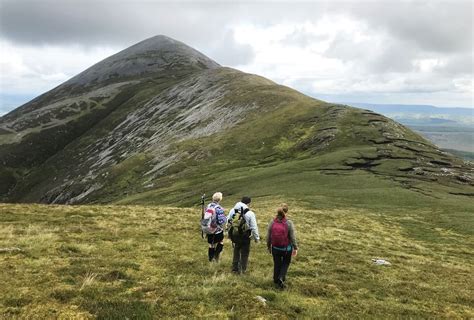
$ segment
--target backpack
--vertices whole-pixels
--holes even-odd
[[[224,209],[220,205],[213,202],[208,205],[204,214],[204,217],[201,221],[201,229],[203,233],[208,234],[215,234],[219,227],[222,229],[222,226],[226,224],[227,219],[224,213]]]
[[[290,243],[289,239],[288,228],[288,224],[286,219],[280,220],[276,218],[275,218],[272,225],[271,230],[271,242],[272,246],[277,247],[287,247]]]
[[[229,230],[229,237],[233,243],[250,237],[250,231],[251,233],[250,227],[246,221],[245,218],[245,214],[251,209],[241,207],[239,211],[239,216],[236,224],[232,223],[232,224]]]
[[[209,205],[204,214],[204,218],[202,219],[201,220],[201,228],[203,233],[208,234],[213,234],[216,232],[217,228],[217,222],[216,211],[215,207]]]

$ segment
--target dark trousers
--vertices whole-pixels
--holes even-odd
[[[279,279],[280,279],[285,282],[287,272],[290,264],[291,262],[291,251],[286,251],[278,250],[273,248],[272,250],[272,254],[274,263],[274,270],[273,279],[275,283],[278,283]]]
[[[250,249],[250,241],[248,241],[243,242],[238,242],[234,243],[233,260],[232,267],[232,271],[237,272],[245,273],[247,268],[248,260]]]

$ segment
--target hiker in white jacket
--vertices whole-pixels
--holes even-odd
[[[259,232],[255,214],[249,207],[251,201],[251,197],[244,196],[241,201],[236,203],[233,209],[231,209],[228,216],[228,221],[236,231],[239,227],[240,222],[239,218],[245,220],[244,227],[245,231],[240,234],[237,232],[232,232],[231,240],[232,240],[234,248],[232,268],[232,271],[236,273],[245,273],[247,268],[251,239],[253,238],[257,244],[260,240]]]

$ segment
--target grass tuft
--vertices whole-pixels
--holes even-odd
[[[293,199],[285,199],[290,204],[290,217],[296,225],[300,249],[290,266],[286,289],[282,291],[274,286],[272,279],[273,263],[264,243],[252,243],[248,272],[244,275],[231,274],[232,247],[226,238],[220,263],[208,263],[207,258],[207,242],[201,238],[198,224],[200,213],[198,209],[149,206],[57,206],[0,204],[0,231],[0,248],[24,247],[24,253],[0,253],[0,284],[0,318],[37,319],[174,319],[178,318],[271,319],[351,318],[358,319],[439,318],[460,319],[473,317],[472,275],[474,259],[471,249],[474,243],[472,218],[464,220],[464,229],[451,228],[451,220],[465,217],[455,212],[441,218],[437,212],[420,208],[400,211],[375,208],[310,208]],[[276,207],[284,198],[254,198],[253,203],[262,237]],[[391,266],[378,266],[373,263],[373,258],[383,258],[390,262]],[[78,221],[70,218],[81,214],[82,232],[75,232]],[[263,304],[258,297],[266,299]]]
[[[87,272],[83,279],[82,284],[79,290],[80,291],[81,291],[88,286],[91,286],[95,280],[97,276],[97,273]]]

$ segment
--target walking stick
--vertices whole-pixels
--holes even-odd
[[[202,211],[201,220],[204,219],[204,213],[205,199],[205,195],[204,193],[201,197],[201,207]],[[204,238],[204,233],[205,232],[201,231],[201,237]]]

